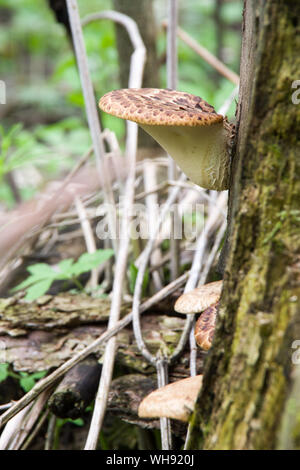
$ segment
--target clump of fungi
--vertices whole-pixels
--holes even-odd
[[[186,175],[195,183],[203,188],[220,191],[228,189],[229,181],[229,152],[234,127],[228,123],[227,118],[217,113],[213,107],[200,97],[188,93],[166,89],[155,89],[151,88],[137,89],[131,88],[112,91],[104,95],[100,100],[99,105],[102,110],[117,117],[136,122],[159,143],[174,160]],[[144,398],[139,407],[139,417],[165,417],[187,421],[190,414],[193,410],[197,397],[202,385],[202,374],[194,377],[190,377],[157,389]],[[222,288],[222,281],[216,281],[197,288],[180,296],[175,305],[175,310],[181,313],[190,314],[201,313],[195,327],[196,343],[206,351],[211,347],[215,325],[218,304]]]

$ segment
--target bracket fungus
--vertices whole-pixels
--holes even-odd
[[[100,99],[99,106],[104,111],[120,118],[136,122],[157,141],[176,162],[183,171],[193,182],[206,189],[223,190],[228,189],[229,179],[229,156],[228,152],[232,129],[226,118],[216,113],[215,109],[200,97],[188,93],[167,89],[144,88],[140,89],[131,88],[112,91],[106,94]]]
[[[208,283],[181,295],[177,300],[174,307],[175,311],[179,313],[187,314],[191,314],[200,313],[220,300],[221,292],[222,292],[223,280]]]
[[[214,334],[218,308],[219,302],[218,302],[204,310],[196,321],[194,333],[196,342],[202,349],[206,351],[210,349],[212,344]]]
[[[167,385],[152,392],[143,399],[139,406],[138,413],[139,417],[144,418],[159,418],[163,417],[187,422],[191,413],[193,412],[197,397],[202,386],[202,375],[196,375],[198,376],[189,377]]]
[[[223,284],[222,280],[203,285],[188,292],[181,295],[176,302],[174,308],[178,313],[191,314],[201,313],[195,325],[195,338],[198,346],[205,350],[210,349],[212,342],[215,328],[218,306]]]

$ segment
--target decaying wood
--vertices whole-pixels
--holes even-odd
[[[50,399],[48,405],[53,414],[59,417],[75,419],[83,415],[86,407],[93,400],[96,393],[101,373],[101,366],[95,357],[90,357],[75,366],[68,372],[52,394]]]
[[[106,330],[110,304],[109,298],[94,299],[84,294],[61,294],[54,296],[47,295],[35,302],[29,303],[16,298],[0,299],[0,337],[2,360],[10,364],[13,370],[31,373],[42,370],[50,371],[58,367],[92,342]],[[152,308],[150,312],[143,315],[141,321],[145,339],[150,350],[154,353],[159,349],[168,355],[176,346],[184,325],[185,319],[174,315],[172,308],[169,315],[161,315],[162,305],[158,305],[157,311]],[[73,417],[84,409],[83,402],[78,406],[79,395],[90,393],[82,375],[82,362],[68,373],[58,387],[51,401],[51,408],[57,415]],[[150,391],[157,387],[156,371],[154,367],[148,364],[139,351],[135,342],[132,329],[129,325],[117,334],[118,347],[116,364],[127,372],[143,374],[146,383],[151,384]],[[187,350],[170,371],[170,380],[173,381],[189,376],[189,354]],[[133,416],[137,410],[128,399],[128,408],[120,417],[138,421],[137,415]],[[115,411],[119,405],[118,394],[114,392],[114,384],[110,396],[110,408]],[[197,361],[197,370],[201,373],[205,354],[199,350]],[[134,396],[138,386],[131,381],[127,384],[127,393]],[[95,353],[96,362],[100,361],[104,350],[104,346]],[[121,310],[123,315],[128,314],[129,307],[125,304]],[[70,388],[72,389],[74,406],[70,405]],[[138,397],[143,398],[141,393],[142,387]]]
[[[127,374],[113,380],[111,389],[108,398],[108,406],[107,411],[111,414],[117,416],[121,419],[132,424],[136,424],[145,429],[160,429],[160,424],[159,419],[148,419],[138,417],[138,407],[143,398],[157,388],[157,378],[152,376],[148,376],[141,374]],[[183,437],[186,431],[186,424],[173,420],[172,421],[172,430],[174,434]]]

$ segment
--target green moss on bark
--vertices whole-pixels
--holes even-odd
[[[226,267],[224,289],[213,348],[207,361],[203,386],[192,423],[190,448],[219,449],[272,449],[276,447],[286,400],[293,380],[293,366],[291,360],[291,343],[293,339],[300,339],[300,220],[299,213],[300,191],[300,166],[298,137],[297,131],[300,127],[300,109],[291,102],[292,84],[300,70],[298,22],[300,15],[300,5],[290,1],[261,2],[254,0],[247,3],[245,36],[248,42],[243,51],[244,56],[248,54],[251,70],[247,70],[247,61],[242,58],[241,80],[249,75],[248,89],[242,86],[243,93],[239,111],[240,124],[232,178],[231,205],[233,220],[231,227],[231,247]],[[298,420],[293,429],[294,441],[298,443]]]

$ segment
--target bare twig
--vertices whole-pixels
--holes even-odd
[[[132,122],[127,122],[126,158],[129,168],[124,195],[124,206],[123,217],[121,227],[121,237],[118,256],[116,262],[112,301],[109,322],[109,329],[117,323],[119,319],[122,297],[122,291],[124,278],[126,271],[130,237],[128,230],[130,216],[134,198],[134,190],[137,138],[137,125]],[[102,372],[99,387],[95,401],[95,405],[89,432],[85,447],[86,450],[96,448],[106,408],[109,388],[111,382],[117,345],[115,336],[107,344],[105,350]],[[126,29],[134,49],[131,59],[129,82],[129,88],[138,88],[141,86],[146,55],[146,51],[137,26],[135,22],[126,15],[112,11],[108,11],[90,16],[84,20],[84,24],[97,19],[108,19],[121,23]]]
[[[56,420],[56,416],[53,414],[51,414],[48,424],[46,438],[45,443],[45,447],[44,445],[45,450],[50,450],[53,448],[55,431]]]
[[[155,165],[150,161],[145,161],[144,172],[144,183],[145,191],[147,195],[145,199],[146,203],[149,230],[152,231],[153,226],[152,224],[154,220],[157,220],[158,216],[157,203],[158,201],[156,193],[151,192],[156,184],[156,174]],[[155,288],[156,292],[162,288],[162,282],[158,271],[153,271],[152,275]],[[154,250],[152,254],[150,259],[151,265],[156,265],[160,263],[161,257],[161,253],[159,248]]]
[[[205,48],[198,43],[188,34],[185,31],[178,27],[177,32],[178,37],[181,39],[192,49],[209,64],[214,68],[222,75],[234,84],[237,85],[239,84],[239,77],[236,73],[231,70],[222,62]],[[164,21],[162,26],[167,27],[168,22]]]
[[[21,450],[26,450],[30,445],[34,439],[38,434],[46,420],[49,414],[49,412],[48,411],[44,411],[37,424],[31,433],[27,438],[21,448]]]
[[[34,404],[29,404],[9,421],[1,435],[0,442],[0,449],[16,450],[20,448],[26,437],[34,425],[40,414],[49,396],[49,391],[44,391],[37,399]]]
[[[176,89],[177,85],[177,39],[176,35],[178,16],[178,0],[168,0],[168,15],[167,38],[167,87],[171,89]],[[174,237],[175,228],[178,218],[177,208],[174,204],[173,211],[173,216],[171,220],[170,233],[170,251],[171,255],[170,260],[170,267],[171,279],[177,278],[179,269],[179,241]],[[175,162],[169,154],[168,159],[168,176],[169,180],[176,180],[178,177],[178,170]]]
[[[75,197],[75,206],[78,213],[80,222],[88,253],[94,253],[96,250],[96,245],[92,229],[89,221],[87,217],[85,209],[79,197]],[[98,284],[98,272],[97,268],[92,270],[90,280],[90,285],[92,288],[96,288]]]
[[[25,395],[18,401],[14,403],[11,407],[0,416],[0,428],[21,410],[30,403],[41,393],[48,388],[66,373],[71,368],[96,350],[125,327],[131,323],[133,317],[131,312],[118,322],[114,327],[110,328],[98,338],[77,354],[66,362],[52,373],[42,379]],[[160,291],[155,294],[140,306],[140,313],[144,312],[160,301],[167,297],[178,289],[187,279],[189,274],[189,270],[177,279],[166,286]]]
[[[114,205],[114,199],[106,166],[104,156],[104,149],[103,142],[100,136],[101,132],[100,124],[96,106],[92,82],[90,76],[86,51],[83,36],[78,8],[76,0],[66,0],[72,35],[77,61],[85,102],[87,118],[92,139],[98,173],[104,190],[105,201],[113,207]],[[108,216],[109,228],[113,242],[113,246],[116,254],[117,250],[115,221],[109,210]]]
[[[142,336],[139,313],[144,275],[152,252],[155,245],[156,238],[159,232],[161,226],[177,196],[180,188],[175,187],[170,194],[162,211],[159,219],[153,229],[152,236],[148,241],[145,248],[140,257],[139,268],[136,280],[132,307],[133,319],[133,327],[136,341],[139,349],[142,354],[151,364],[156,365],[157,358],[149,352],[145,344]],[[186,178],[183,174],[181,178]]]

